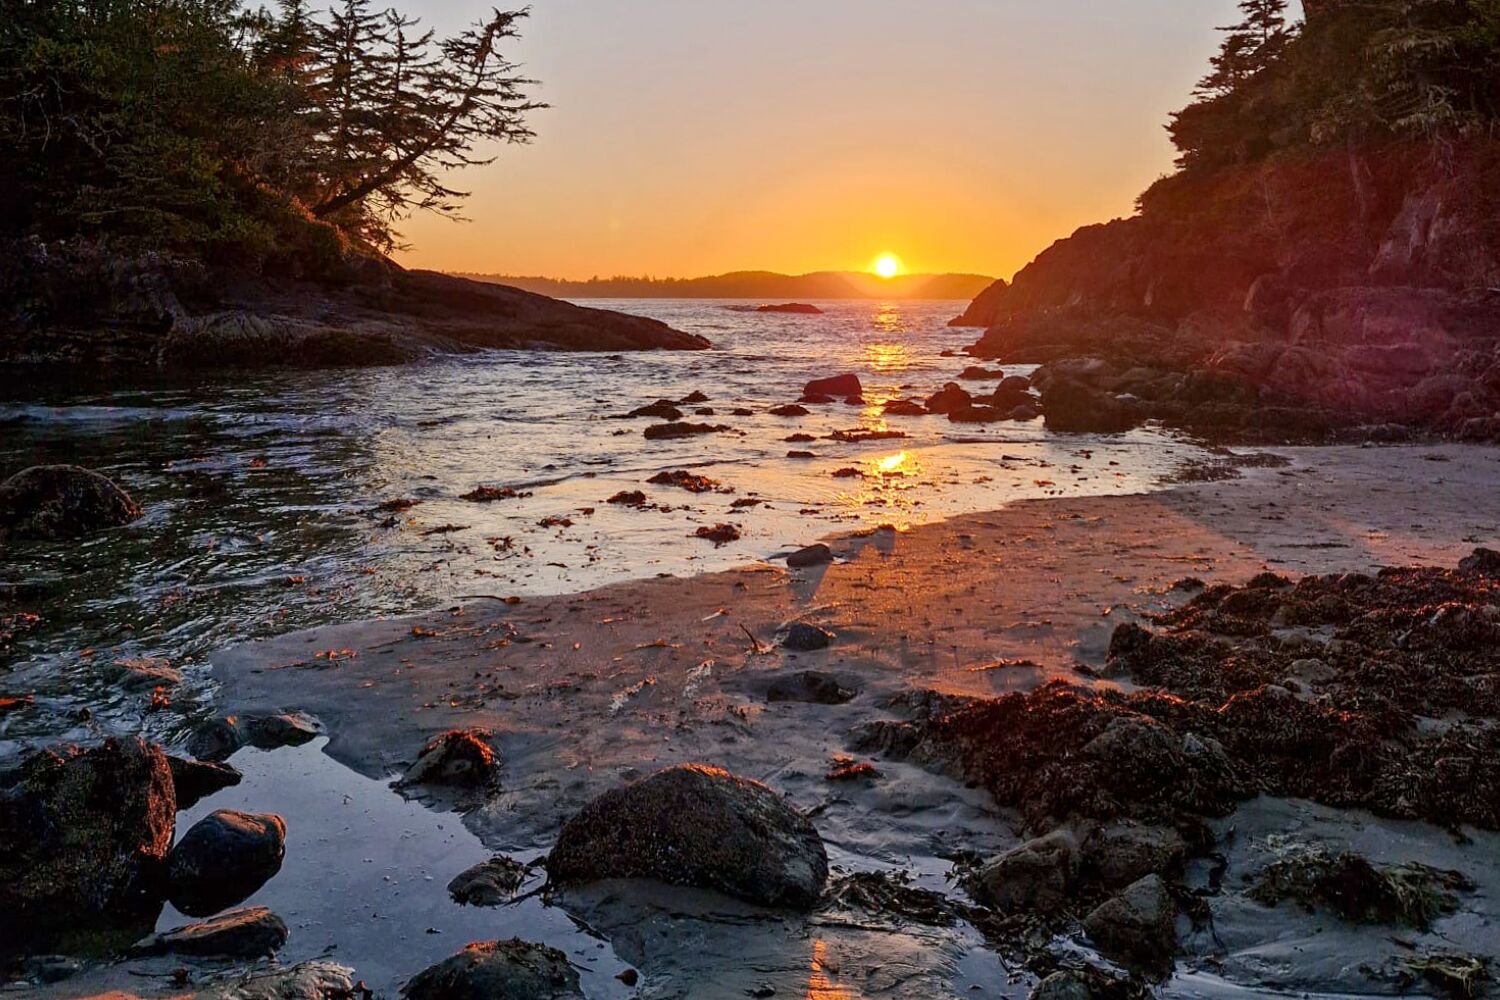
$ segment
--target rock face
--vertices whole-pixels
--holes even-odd
[[[416,975],[403,988],[403,995],[410,1000],[569,1000],[583,997],[578,976],[563,951],[513,938],[508,941],[475,942],[460,952]]]
[[[546,868],[558,884],[580,884],[615,878],[650,878],[674,884],[715,890],[758,905],[807,909],[816,902],[828,876],[827,857],[820,837],[811,823],[766,786],[702,764],[672,767],[598,797],[564,825]]]
[[[168,858],[167,882],[168,896],[173,905],[186,915],[197,917],[209,916],[241,902],[255,892],[280,870],[285,850],[286,827],[281,817],[271,814],[256,815],[230,810],[218,810],[198,822],[181,839]]]
[[[161,900],[154,890],[172,842],[176,810],[172,779],[167,760],[160,749],[139,739],[124,739],[86,751],[75,747],[40,753],[23,764],[17,783],[0,792],[0,954],[75,936],[154,920]]]
[[[150,935],[135,944],[130,951],[137,955],[151,955],[173,953],[181,955],[234,957],[252,959],[272,955],[286,943],[289,933],[285,923],[267,907],[251,907],[225,913],[204,922],[187,925]]]
[[[1419,142],[1364,151],[1314,152],[1302,157],[1174,176],[1146,193],[1139,216],[1081,230],[1042,253],[1007,286],[999,284],[976,299],[963,321],[988,328],[970,353],[1011,363],[1037,363],[1048,421],[1078,399],[1077,381],[1098,394],[1132,397],[1134,421],[1151,417],[1218,437],[1277,440],[1352,437],[1365,425],[1393,424],[1465,439],[1493,440],[1500,436],[1500,237],[1475,192],[1493,192],[1500,141],[1477,139],[1459,143],[1438,165],[1429,145]],[[1132,413],[1121,412],[1102,422],[1123,424]],[[1078,359],[1091,359],[1089,371],[1076,370]]]
[[[73,538],[129,523],[141,515],[140,509],[128,494],[106,477],[95,472],[72,465],[28,467],[0,483],[0,540],[8,535],[17,538],[50,540]]]
[[[126,258],[91,245],[62,246],[12,240],[0,250],[0,362],[140,363],[190,367],[357,366],[404,363],[436,354],[491,348],[596,351],[708,348],[706,339],[678,332],[655,320],[579,306],[513,288],[424,271],[409,271],[380,256],[349,250],[314,281],[303,276],[220,272],[199,263],[149,254]]]

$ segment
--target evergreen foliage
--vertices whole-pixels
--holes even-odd
[[[526,97],[531,85],[502,54],[527,11],[497,11],[467,31],[443,40],[400,11],[372,9],[370,0],[341,0],[326,12],[316,12],[303,0],[281,0],[274,11],[247,8],[238,0],[0,0],[0,236],[101,237],[143,248],[262,263],[284,256],[337,251],[349,239],[385,250],[397,245],[399,221],[421,210],[456,216],[465,193],[450,187],[453,170],[490,162],[496,143],[532,139],[526,115],[543,106]]]

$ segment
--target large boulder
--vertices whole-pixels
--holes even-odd
[[[141,510],[128,494],[108,478],[98,473],[71,464],[28,467],[0,483],[0,536],[48,540],[73,538],[129,523],[140,516]]]
[[[565,954],[557,949],[516,939],[471,943],[458,953],[414,976],[401,990],[407,1000],[569,1000],[583,997],[578,975]]]
[[[1117,433],[1130,430],[1140,422],[1140,415],[1137,407],[1130,402],[1089,385],[1082,381],[1069,378],[1058,378],[1051,381],[1042,394],[1046,426],[1053,431],[1085,433]]]
[[[927,412],[935,414],[949,414],[971,408],[973,404],[973,398],[971,394],[955,383],[949,382],[942,389],[928,398],[925,402],[925,408]]]
[[[581,884],[613,878],[651,878],[673,884],[710,889],[760,905],[809,908],[816,902],[828,876],[827,859],[823,843],[812,823],[766,786],[706,765],[685,765],[668,768],[636,782],[602,794],[566,823],[545,867],[557,884]]]
[[[279,871],[284,857],[286,829],[283,819],[275,814],[251,814],[230,810],[218,810],[198,822],[183,836],[168,858],[168,897],[175,907],[188,916],[200,917],[209,916],[245,900]]]
[[[156,888],[173,836],[176,809],[172,778],[166,757],[158,747],[134,738],[113,740],[89,751],[74,747],[40,753],[23,764],[16,783],[0,792],[0,954],[29,950],[40,945],[81,946],[91,933],[127,929],[137,936],[142,922],[149,925],[162,906]]]

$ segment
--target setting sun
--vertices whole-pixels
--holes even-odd
[[[876,258],[871,267],[872,272],[882,278],[887,279],[896,277],[902,270],[901,262],[894,254],[886,253]]]

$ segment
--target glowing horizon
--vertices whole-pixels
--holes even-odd
[[[437,269],[578,280],[614,275],[692,278],[754,269],[789,274],[873,270],[875,258],[899,248],[900,274],[970,273],[1009,277],[1039,252],[1080,226],[1132,213],[1134,196],[1171,167],[1172,153],[1161,124],[1186,101],[1217,43],[1215,26],[1233,20],[1235,0],[1151,0],[1101,9],[1096,0],[1060,0],[1041,6],[1013,0],[950,0],[915,11],[892,0],[826,0],[816,5],[780,0],[733,8],[684,0],[642,0],[626,6],[557,0],[535,8],[511,57],[541,83],[534,95],[553,107],[533,115],[536,143],[497,149],[496,163],[452,176],[452,185],[470,193],[463,226],[432,216],[406,220],[404,264]],[[488,9],[476,0],[403,0],[403,7],[441,30],[454,30]]]

